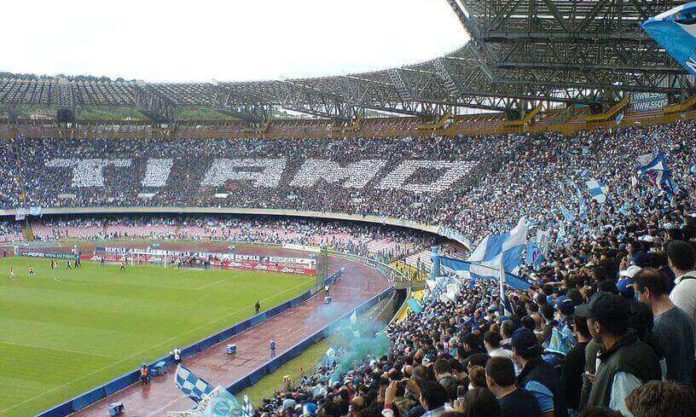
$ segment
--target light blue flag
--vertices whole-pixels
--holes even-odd
[[[696,2],[681,5],[660,14],[640,24],[643,30],[657,42],[670,55],[692,75],[696,75]]]
[[[565,205],[561,204],[560,209],[565,220],[570,222],[574,222],[576,218],[575,214],[568,209]]]
[[[407,301],[408,306],[410,307],[413,312],[418,314],[422,312],[424,310],[423,309],[419,301],[413,298],[409,298]]]
[[[603,204],[606,201],[609,190],[608,186],[604,182],[600,180],[594,179],[586,182],[589,192],[593,200],[597,201],[599,204]]]
[[[504,266],[505,273],[512,273],[507,277],[514,285],[530,287],[526,280],[513,276],[522,264],[522,255],[527,243],[528,223],[524,216],[510,232],[499,235],[489,234],[478,246],[466,262],[443,257],[440,262],[442,266],[456,271],[465,278],[475,279],[498,279],[500,264]]]

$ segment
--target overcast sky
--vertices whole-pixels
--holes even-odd
[[[381,69],[426,60],[457,48],[466,42],[467,36],[446,0],[170,0],[25,0],[3,2],[0,20],[0,37],[2,44],[0,71],[45,74],[94,75],[153,81],[226,81],[271,79],[340,74]]]

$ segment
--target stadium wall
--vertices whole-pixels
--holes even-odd
[[[73,208],[40,208],[40,215],[59,215],[126,214],[236,214],[274,216],[286,216],[363,222],[409,228],[439,235],[454,240],[468,248],[471,248],[471,242],[461,234],[454,230],[446,227],[426,224],[413,221],[384,216],[351,214],[345,213],[294,210],[249,208],[219,207],[77,207]],[[0,210],[0,216],[16,216],[18,209]],[[30,213],[30,209],[24,209],[23,213]]]
[[[269,363],[255,370],[248,376],[227,387],[230,392],[236,393],[247,387],[252,385],[281,366],[333,332],[355,311],[359,314],[368,309],[378,302],[391,295],[395,288],[391,287],[372,298],[311,336],[305,339]],[[182,359],[186,359],[253,327],[281,313],[304,303],[316,293],[317,289],[312,289],[284,303],[182,349],[181,354]],[[139,382],[140,371],[137,369],[83,394],[56,406],[37,415],[36,417],[66,417],[87,407],[129,386]],[[157,363],[163,361],[169,366],[173,366],[173,359],[170,354],[152,361],[148,366],[152,367]],[[327,278],[325,282],[335,280],[342,270]]]

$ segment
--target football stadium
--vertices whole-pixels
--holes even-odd
[[[640,0],[466,0],[319,2],[314,1],[213,4],[126,3],[112,8],[70,0],[66,4],[8,5],[0,77],[0,417],[623,417],[694,416],[696,397],[696,2]]]

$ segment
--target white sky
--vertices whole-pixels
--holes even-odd
[[[342,74],[381,69],[427,60],[460,47],[468,40],[464,30],[446,0],[169,0],[26,0],[3,2],[0,14],[0,35],[2,50],[0,57],[0,71],[23,73],[109,76],[150,81],[242,81]]]

